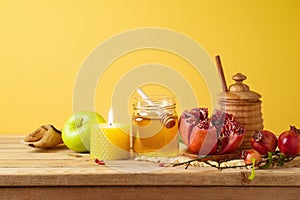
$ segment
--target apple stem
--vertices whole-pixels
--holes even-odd
[[[79,127],[81,127],[83,123],[83,118],[81,118],[79,123]]]

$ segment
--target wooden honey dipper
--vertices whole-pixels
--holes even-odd
[[[157,111],[156,113],[160,116],[161,120],[160,120],[164,127],[166,127],[168,129],[173,128],[175,126],[176,122],[174,117],[168,113],[166,112],[161,112]],[[137,92],[141,97],[148,105],[153,106],[155,105],[145,93],[139,88],[138,87]]]
[[[217,66],[219,73],[219,75],[221,79],[221,81],[223,92],[228,92],[227,83],[226,85],[226,80],[225,78],[223,69],[220,57],[218,54],[215,58]]]

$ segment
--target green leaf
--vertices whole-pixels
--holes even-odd
[[[260,169],[264,169],[268,168],[272,165],[273,161],[273,156],[272,152],[268,152],[268,161],[265,165],[259,166]]]
[[[284,164],[285,157],[281,152],[279,155],[278,162],[278,166],[283,166]]]
[[[252,181],[253,179],[254,181],[255,173],[255,167],[256,159],[254,158],[252,158],[252,170],[251,175],[247,178]]]

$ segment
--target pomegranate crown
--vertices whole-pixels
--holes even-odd
[[[290,131],[300,134],[300,129],[297,129],[296,126],[292,126],[291,124],[290,129]]]

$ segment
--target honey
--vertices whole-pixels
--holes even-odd
[[[161,123],[161,119],[157,119],[143,118],[138,117],[133,119],[132,127],[133,143],[133,151],[139,155],[144,154],[151,156],[176,156],[178,153],[178,141],[177,134],[178,130],[177,126],[178,122],[178,117],[175,118],[176,125],[171,128],[167,128]]]

